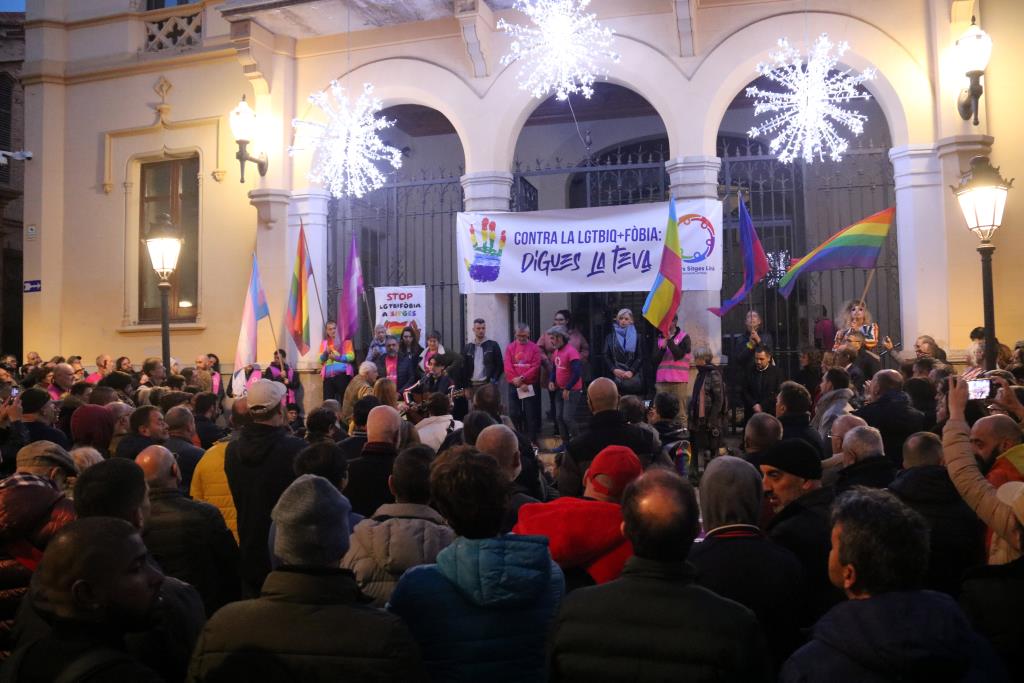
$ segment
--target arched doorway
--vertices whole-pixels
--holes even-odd
[[[455,216],[464,206],[460,178],[463,172],[464,155],[462,144],[451,122],[436,109],[414,104],[403,104],[383,109],[380,115],[395,122],[394,126],[381,132],[381,137],[388,144],[402,150],[402,169],[378,166],[389,178],[384,186],[360,198],[331,199],[328,220],[331,258],[328,263],[329,310],[333,315],[353,233],[358,244],[367,296],[372,304],[373,288],[378,286],[425,285],[427,297],[427,331],[436,330],[441,332],[442,342],[458,350],[465,332],[464,296],[459,293],[456,265]],[[365,350],[372,334],[371,310],[361,310],[360,334],[356,347]]]
[[[803,275],[787,300],[777,293],[778,281],[793,258],[799,258],[844,227],[895,203],[892,165],[888,158],[890,135],[885,116],[874,99],[850,104],[869,117],[863,135],[850,140],[850,148],[841,162],[826,161],[781,163],[769,152],[767,140],[749,138],[746,133],[754,124],[753,101],[744,96],[745,87],[733,100],[720,124],[716,151],[721,160],[719,191],[723,204],[723,298],[738,290],[743,277],[742,256],[739,246],[737,191],[742,191],[772,270],[767,278],[757,285],[746,301],[729,312],[722,320],[723,352],[728,353],[737,335],[743,331],[746,310],[758,310],[775,340],[776,361],[791,376],[796,371],[801,350],[813,346],[813,325],[824,313],[841,323],[841,307],[845,301],[861,297],[871,271],[846,269]],[[896,342],[900,331],[899,280],[897,257],[897,229],[892,227],[866,298],[883,335],[891,335]],[[761,78],[750,84],[769,87]]]

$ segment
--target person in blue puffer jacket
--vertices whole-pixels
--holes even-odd
[[[507,481],[495,460],[467,446],[450,449],[436,460],[431,470],[430,489],[434,504],[458,536],[452,544],[438,554],[437,563],[411,568],[400,579],[386,607],[404,620],[420,646],[423,661],[432,681],[536,682],[545,680],[545,639],[564,593],[564,576],[552,559],[544,536],[500,534],[510,494]]]

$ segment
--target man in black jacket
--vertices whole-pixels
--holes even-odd
[[[293,467],[294,456],[308,445],[304,440],[291,436],[284,425],[285,417],[282,401],[287,391],[283,384],[269,380],[258,380],[249,387],[247,395],[248,413],[252,422],[244,427],[238,439],[228,444],[225,457],[225,472],[237,512],[241,573],[243,581],[243,596],[257,596],[270,568],[270,557],[267,543],[271,521],[270,514],[280,495],[295,478]]]
[[[820,454],[803,439],[782,440],[760,458],[760,465],[766,497],[775,514],[765,528],[767,537],[795,554],[803,567],[807,582],[808,598],[801,625],[809,625],[843,597],[828,580],[828,558],[830,546],[830,531],[829,510],[834,498],[833,489],[821,486],[822,468]]]
[[[778,391],[782,383],[782,374],[779,368],[773,362],[771,350],[763,346],[758,346],[754,353],[754,363],[744,372],[742,390],[746,418],[755,413],[763,412],[774,415]]]
[[[367,440],[359,457],[349,461],[349,480],[344,492],[355,512],[366,517],[371,517],[382,504],[394,503],[394,496],[388,485],[400,437],[401,419],[397,411],[389,406],[379,405],[369,411],[366,426]]]
[[[591,462],[601,450],[610,445],[628,446],[636,454],[646,469],[659,458],[660,449],[656,444],[656,436],[652,431],[628,424],[618,408],[619,393],[613,381],[607,378],[597,378],[587,388],[587,399],[593,416],[588,429],[570,441],[558,470],[558,486],[560,495],[579,496],[583,490],[583,475]]]
[[[189,499],[182,492],[180,467],[173,453],[163,446],[155,445],[144,449],[135,460],[143,470],[149,489],[150,512],[144,531],[143,540],[166,574],[192,585],[200,592],[208,616],[224,605],[239,598],[238,565],[238,545],[218,509],[210,504]]]
[[[857,486],[873,488],[886,488],[896,476],[896,471],[891,462],[884,454],[882,437],[878,430],[869,426],[856,426],[844,434],[842,442],[842,454],[844,467],[839,471],[834,487],[837,495]]]
[[[868,424],[881,432],[886,456],[898,470],[902,465],[902,450],[904,442],[911,434],[924,430],[925,417],[922,412],[913,408],[907,395],[903,390],[903,376],[896,370],[881,370],[875,374],[869,386],[868,397],[869,402],[853,414],[863,418]]]
[[[750,610],[695,584],[693,567],[685,561],[698,529],[699,514],[693,488],[679,474],[658,468],[643,475],[626,488],[622,505],[624,533],[634,550],[619,579],[597,586],[580,589],[566,596],[549,641],[549,680],[582,682],[713,679],[719,681],[751,682],[770,680],[764,640],[756,618]]]
[[[786,381],[781,384],[776,402],[775,413],[783,428],[782,439],[799,438],[804,439],[818,450],[823,460],[831,455],[819,432],[810,425],[810,413],[812,406],[811,395],[805,387],[796,382]]]
[[[470,391],[480,386],[496,383],[503,373],[503,357],[500,345],[496,342],[487,338],[486,320],[478,318],[473,321],[474,340],[466,344],[462,351],[461,368],[462,378],[461,387],[468,390],[467,397],[471,398]]]

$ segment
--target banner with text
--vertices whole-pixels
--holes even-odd
[[[456,225],[460,292],[470,294],[626,291],[649,291],[657,275],[663,251],[668,214],[668,202],[611,207],[513,213],[459,212]],[[722,202],[710,199],[676,200],[683,268],[683,290],[720,290],[722,281]]]
[[[426,286],[374,287],[374,294],[376,310],[375,319],[375,324],[385,326],[389,335],[399,336],[405,326],[412,326],[419,330],[421,335],[426,325]]]

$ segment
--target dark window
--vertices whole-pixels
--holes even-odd
[[[141,164],[140,236],[144,238],[151,224],[156,223],[160,214],[168,213],[184,240],[175,272],[170,276],[170,319],[176,322],[193,322],[196,317],[198,278],[198,221],[199,157],[193,156],[188,158]],[[139,265],[139,323],[159,323],[161,316],[158,277],[154,271],[144,244],[140,244]]]
[[[12,146],[12,109],[14,89],[14,80],[8,73],[0,73],[0,150],[13,151]],[[10,165],[2,165],[0,169],[0,184],[10,184]]]

